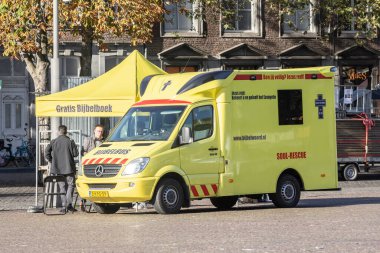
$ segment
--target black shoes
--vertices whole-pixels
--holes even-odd
[[[71,205],[68,205],[67,210],[69,212],[75,212],[78,210],[76,209]]]
[[[86,212],[86,201],[84,200],[83,199],[80,203],[80,209],[82,212]]]

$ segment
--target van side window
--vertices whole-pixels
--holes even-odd
[[[213,132],[213,110],[212,106],[202,106],[194,109],[193,110],[189,115],[184,124],[183,127],[189,127],[193,141],[195,141],[207,138],[211,136]]]
[[[195,141],[207,138],[211,136],[213,132],[213,110],[212,106],[203,106],[201,107],[195,108],[193,111],[193,119],[194,141]]]
[[[279,125],[298,125],[303,124],[303,115],[302,94],[302,90],[277,90],[278,98],[278,105],[279,121]]]

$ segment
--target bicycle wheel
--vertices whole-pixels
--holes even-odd
[[[15,163],[17,167],[27,167],[29,166],[29,162],[27,157],[15,157]]]
[[[35,164],[35,156],[29,149],[28,152],[27,161],[29,166],[34,166]]]
[[[9,152],[5,150],[1,150],[0,153],[0,167],[4,167],[7,166],[10,160],[10,156]]]

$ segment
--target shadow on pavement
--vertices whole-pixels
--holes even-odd
[[[380,204],[380,197],[361,197],[357,198],[330,198],[310,199],[300,200],[300,202],[296,208],[319,208],[323,207],[327,208],[332,207],[346,206],[357,205]],[[257,210],[272,209],[277,208],[270,202],[265,203],[252,204],[235,207],[229,210],[223,210],[224,212],[239,211]],[[200,205],[198,206],[194,205],[189,209],[182,209],[179,214],[199,213],[208,212],[219,212],[219,210],[209,205],[205,206]],[[118,214],[138,215],[149,214],[156,214],[154,209],[144,209],[137,212],[131,209],[129,209],[122,212],[118,212]]]
[[[344,206],[357,205],[376,204],[380,204],[380,197],[360,197],[356,198],[335,198],[313,199],[309,199],[301,200],[298,206],[296,207],[301,208],[305,208],[326,207],[331,207]]]

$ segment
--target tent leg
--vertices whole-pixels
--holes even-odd
[[[36,150],[35,169],[35,174],[36,172],[35,178],[36,182],[35,183],[35,205],[33,206],[29,206],[27,210],[28,213],[39,213],[43,211],[43,207],[39,207],[38,204],[38,171],[40,154],[39,137],[40,139],[39,126],[39,119],[40,118],[36,117]]]

